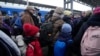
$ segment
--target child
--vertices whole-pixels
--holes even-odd
[[[27,47],[26,52],[26,56],[43,56],[42,50],[40,46],[40,44],[37,37],[39,37],[39,28],[35,26],[28,23],[25,23],[23,26],[23,30],[25,34],[26,39],[25,43],[26,42],[28,46]]]
[[[54,56],[65,56],[66,48],[68,45],[72,43],[72,39],[70,38],[72,37],[71,34],[72,28],[70,24],[66,23],[65,22],[62,26],[61,31],[56,42],[54,46]]]

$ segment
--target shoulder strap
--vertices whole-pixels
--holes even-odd
[[[30,44],[29,45],[34,51],[34,47]]]

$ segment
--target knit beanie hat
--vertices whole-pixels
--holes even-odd
[[[54,12],[59,14],[63,14],[64,9],[60,7],[57,7]]]
[[[28,23],[25,23],[23,26],[23,30],[26,36],[34,36],[39,32],[39,28],[35,26]]]
[[[71,33],[72,29],[71,25],[67,23],[65,23],[62,25],[61,32],[66,33]]]
[[[35,8],[31,6],[29,6],[25,9],[28,10],[35,10]]]
[[[96,7],[93,11],[93,14],[100,14],[100,7]]]
[[[63,18],[64,22],[69,23],[70,23],[71,19],[71,18],[65,15],[64,16]]]

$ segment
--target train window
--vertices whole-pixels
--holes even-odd
[[[8,13],[6,11],[1,10],[3,16],[4,16]]]

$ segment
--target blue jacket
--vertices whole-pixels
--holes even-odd
[[[14,26],[18,27],[16,28],[21,28],[22,30],[22,23],[21,18],[17,18],[14,24]]]
[[[71,38],[72,38],[71,34],[72,28],[70,24],[66,23],[65,22],[62,26],[61,31],[56,42],[55,41],[54,50],[54,56],[65,56],[65,54],[67,46],[73,42]]]
[[[71,33],[72,29],[71,25],[67,23],[64,23],[62,26],[61,31],[58,37],[59,42],[60,41],[65,41],[63,42],[68,43],[72,42],[72,38],[71,40],[72,36]]]

